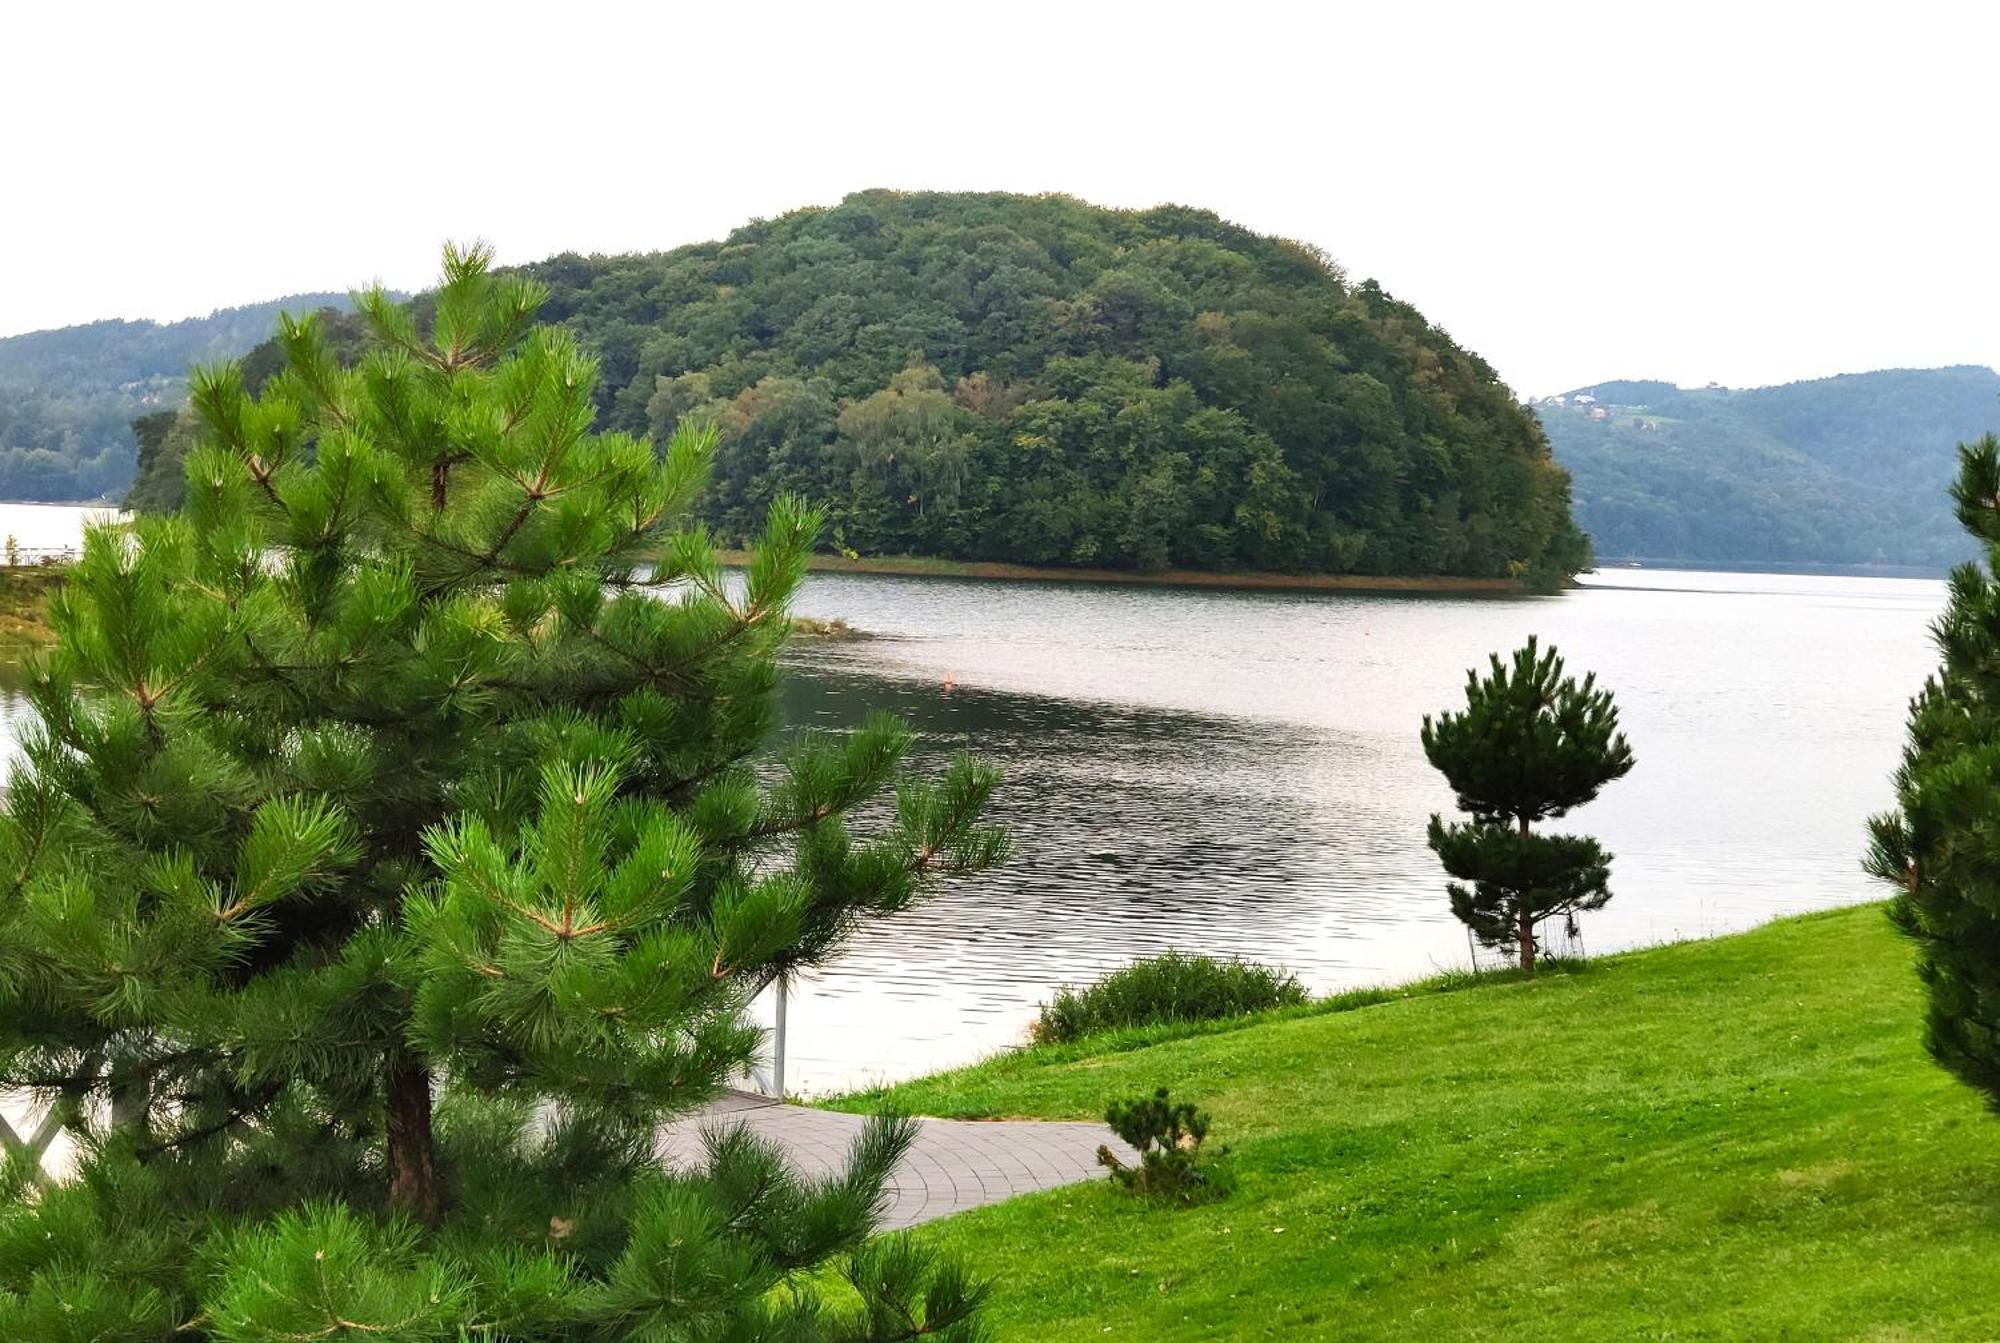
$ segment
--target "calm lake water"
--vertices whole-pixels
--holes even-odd
[[[85,521],[116,519],[116,510],[105,508],[81,508],[74,505],[0,502],[0,538],[11,536],[23,552],[34,555],[80,549]]]
[[[792,1089],[833,1089],[967,1061],[1020,1041],[1037,1004],[1056,988],[1165,947],[1245,956],[1287,965],[1315,990],[1399,980],[1471,961],[1424,836],[1426,818],[1452,802],[1417,741],[1422,714],[1461,703],[1465,669],[1535,633],[1615,691],[1638,768],[1563,824],[1598,835],[1615,854],[1611,906],[1583,921],[1581,951],[1594,952],[1743,928],[1785,914],[1880,897],[1858,868],[1867,816],[1889,804],[1906,703],[1935,662],[1926,630],[1943,603],[1943,584],[1925,580],[1611,570],[1556,598],[1506,600],[1304,594],[814,575],[799,606],[804,615],[843,618],[875,639],[806,645],[795,653],[788,700],[793,722],[842,727],[876,706],[902,713],[921,733],[920,760],[970,746],[1006,771],[997,812],[1018,838],[1014,863],[873,931],[857,951],[794,991],[787,1080]]]
[[[1906,703],[1935,662],[1926,630],[1945,597],[1939,581],[1612,570],[1559,597],[1507,600],[1224,591],[817,574],[807,583],[801,614],[842,618],[874,637],[852,642],[802,642],[791,655],[786,707],[793,725],[849,726],[874,707],[897,711],[917,729],[920,769],[970,747],[1005,770],[995,811],[1017,839],[1014,861],[872,931],[851,955],[793,988],[786,1084],[794,1090],[827,1091],[962,1063],[1022,1041],[1035,1007],[1056,988],[1167,947],[1248,957],[1287,965],[1315,990],[1406,979],[1472,960],[1424,837],[1426,817],[1452,803],[1417,742],[1422,715],[1460,702],[1466,668],[1537,633],[1615,692],[1638,768],[1565,824],[1598,835],[1614,853],[1612,904],[1583,922],[1585,952],[1737,930],[1779,915],[1879,897],[1858,866],[1866,817],[1888,805]],[[0,504],[0,529],[35,547],[75,544],[86,510]],[[23,713],[17,696],[0,688],[0,736],[12,741]]]

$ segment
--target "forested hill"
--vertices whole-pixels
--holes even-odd
[[[684,416],[706,416],[723,432],[709,514],[725,539],[750,535],[775,492],[797,490],[828,505],[833,544],[859,551],[1066,565],[1493,575],[1525,567],[1574,568],[1582,547],[1568,520],[1567,487],[1534,423],[1487,366],[1372,283],[1351,284],[1317,252],[1181,206],[1134,212],[1100,209],[1066,197],[869,193],[739,229],[726,240],[644,258],[557,258],[530,269],[554,291],[548,314],[577,328],[604,359],[604,423],[633,432],[665,433]]]
[[[54,501],[120,497],[134,478],[134,417],[178,407],[185,398],[185,378],[190,364],[240,356],[271,336],[279,312],[348,305],[346,294],[304,294],[174,322],[112,320],[0,338],[0,498]]]
[[[660,436],[691,415],[715,423],[722,437],[706,512],[724,541],[752,536],[777,492],[800,492],[827,507],[830,545],[865,554],[907,554],[1059,565],[1480,575],[1573,570],[1586,550],[1569,517],[1567,485],[1534,421],[1485,364],[1372,283],[1351,284],[1319,253],[1188,208],[1108,211],[1066,197],[869,193],[739,229],[724,240],[646,256],[560,256],[526,268],[552,290],[544,318],[571,326],[602,361],[600,427]]]
[[[1592,535],[1599,558],[1705,563],[1948,566],[1971,554],[1947,492],[1956,470],[1956,444],[2000,428],[2000,373],[1979,366],[1923,370],[1885,370],[1748,390],[1679,388],[1658,381],[1607,382],[1535,403],[1557,455],[1573,475],[1578,522]]]

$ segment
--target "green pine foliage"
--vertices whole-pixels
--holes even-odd
[[[234,365],[196,372],[201,440],[187,457],[184,511],[94,532],[51,607],[58,643],[30,669],[36,728],[0,819],[0,1083],[66,1107],[81,1143],[74,1176],[54,1183],[17,1160],[0,1188],[0,1339],[261,1343],[305,1339],[516,1343],[974,1336],[980,1290],[954,1269],[868,1237],[910,1126],[891,1120],[867,1130],[843,1173],[804,1180],[742,1132],[716,1131],[697,1170],[667,1168],[655,1150],[659,1123],[715,1095],[760,1046],[742,1009],[775,975],[824,960],[871,922],[1003,857],[1005,838],[979,820],[995,777],[966,759],[935,780],[904,775],[905,728],[888,718],[769,757],[777,654],[819,515],[778,498],[746,576],[731,580],[687,511],[708,473],[713,435],[683,427],[663,447],[592,430],[597,367],[568,332],[535,324],[542,288],[453,249],[424,325],[385,294],[363,296],[369,351],[346,368],[312,319],[282,323],[283,364],[252,397]],[[812,1290],[837,1265],[850,1283],[831,1304]],[[865,829],[849,813],[892,790]]]
[[[859,553],[1088,567],[1519,577],[1550,587],[1588,564],[1588,543],[1569,518],[1569,485],[1534,420],[1486,363],[1371,281],[1354,283],[1318,251],[1181,206],[1111,211],[1066,197],[872,191],[741,227],[724,240],[643,256],[559,256],[524,269],[552,292],[543,315],[571,330],[604,370],[595,400],[599,427],[666,441],[683,422],[711,425],[718,434],[716,468],[698,509],[727,543],[756,536],[774,499],[797,493],[827,510],[826,546]]]
[[[1504,664],[1496,653],[1485,676],[1468,671],[1465,710],[1425,717],[1420,736],[1428,759],[1445,776],[1470,821],[1447,824],[1436,814],[1429,819],[1429,844],[1455,882],[1448,887],[1453,911],[1483,944],[1515,950],[1522,970],[1532,975],[1539,946],[1538,927],[1552,919],[1569,919],[1607,903],[1610,856],[1590,837],[1533,833],[1532,826],[1593,800],[1604,785],[1628,774],[1634,762],[1609,691],[1597,688],[1593,672],[1580,683],[1564,674],[1564,662],[1553,647],[1542,653],[1534,636]]]
[[[2000,766],[2000,580],[2000,441],[1990,434],[1960,449],[1960,471],[1953,492],[1961,524],[1985,553],[1985,564],[1965,563],[1951,574],[1947,607],[1933,628],[1943,665],[1911,703],[1907,745],[1896,778],[1897,810],[1873,820],[1868,869],[1896,889],[1891,918],[1918,948],[1918,971],[1926,993],[1925,1040],[1931,1054],[2000,1109],[2000,904],[1995,904],[1993,875],[2000,860],[2000,837],[1991,821]]]
[[[1170,951],[1155,957],[1143,958],[1110,973],[1082,989],[1064,985],[1040,1011],[1030,1031],[1036,1043],[1068,1043],[1090,1035],[1116,1029],[1223,1019],[1306,1002],[1305,988],[1287,971],[1257,963]]]

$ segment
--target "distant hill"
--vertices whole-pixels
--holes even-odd
[[[279,311],[304,312],[327,306],[347,308],[347,294],[313,293],[221,310],[208,316],[169,323],[112,320],[0,338],[0,498],[51,501],[89,500],[121,496],[133,479],[136,446],[132,423],[136,417],[177,408],[185,398],[185,379],[190,364],[242,356],[272,334]]]
[[[1885,370],[1755,389],[1683,389],[1657,381],[1611,381],[1534,403],[1558,460],[1572,475],[1576,519],[1592,535],[1598,559],[1847,566],[1884,565],[1945,568],[1972,552],[1953,515],[1947,489],[1955,473],[1957,444],[2000,427],[2000,373],[1978,365],[1921,370]]]
[[[1180,205],[1139,211],[1102,209],[1069,197],[872,191],[741,227],[725,239],[644,256],[558,256],[523,268],[551,291],[542,319],[568,327],[600,363],[598,427],[660,440],[685,419],[714,425],[720,441],[703,515],[729,544],[757,534],[774,495],[800,493],[826,508],[828,544],[851,552],[1099,568],[1523,577],[1551,584],[1581,565],[1588,551],[1569,514],[1568,485],[1536,423],[1486,363],[1371,281],[1353,282],[1317,251]],[[164,425],[133,498],[138,507],[171,507],[181,485],[176,434]]]

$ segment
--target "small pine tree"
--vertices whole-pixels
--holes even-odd
[[[1106,1144],[1098,1147],[1097,1163],[1107,1168],[1114,1184],[1138,1194],[1166,1202],[1190,1204],[1223,1194],[1213,1157],[1227,1154],[1225,1150],[1204,1156],[1202,1148],[1210,1129],[1210,1116],[1187,1102],[1171,1102],[1168,1088],[1158,1088],[1151,1096],[1113,1102],[1106,1111],[1105,1123],[1139,1155],[1138,1165],[1127,1165]]]
[[[1532,975],[1538,950],[1537,928],[1546,921],[1600,908],[1607,902],[1610,855],[1589,837],[1536,834],[1531,826],[1593,800],[1604,785],[1626,775],[1634,763],[1609,692],[1597,688],[1593,673],[1580,683],[1564,675],[1564,662],[1553,647],[1543,654],[1532,636],[1507,666],[1494,654],[1487,676],[1468,671],[1465,711],[1424,718],[1421,737],[1428,760],[1443,773],[1471,821],[1446,824],[1435,814],[1429,821],[1429,844],[1455,882],[1449,888],[1453,911],[1485,945],[1515,949],[1522,972]]]
[[[44,1188],[17,1162],[0,1184],[0,1339],[202,1340],[369,1339],[384,1343],[703,1339],[971,1337],[979,1291],[906,1246],[867,1244],[889,1172],[911,1137],[893,1121],[868,1130],[844,1174],[806,1181],[741,1132],[714,1134],[701,1170],[668,1169],[656,1151],[659,1123],[715,1095],[760,1045],[742,1009],[777,974],[824,960],[871,920],[903,909],[941,879],[995,863],[1005,841],[980,821],[994,775],[963,759],[938,781],[897,780],[909,734],[892,718],[760,760],[775,724],[776,659],[819,518],[782,501],[741,583],[729,579],[685,509],[703,483],[711,441],[689,428],[664,447],[592,432],[595,367],[566,332],[532,325],[543,292],[450,248],[427,328],[379,292],[360,299],[375,344],[355,368],[332,357],[313,319],[282,323],[287,368],[249,397],[233,367],[197,371],[192,389],[205,440],[187,459],[184,511],[94,530],[51,611],[59,643],[30,673],[39,723],[0,820],[0,1082],[69,1108],[82,1139],[74,1178]],[[809,1288],[825,1263],[844,1254],[860,1310],[834,1317]],[[844,818],[894,783],[895,803],[866,836]]]
[[[1890,918],[1916,945],[1919,976],[1925,988],[1925,1046],[1941,1064],[2000,1108],[2000,904],[1996,904],[1994,874],[2000,871],[2000,834],[1992,822],[2000,803],[2000,569],[2000,441],[1990,434],[1960,449],[1960,472],[1952,490],[1960,522],[1986,552],[1986,563],[1967,562],[1951,573],[1946,609],[1932,629],[1943,663],[1910,704],[1906,750],[1895,778],[1897,810],[1872,819],[1867,870],[1895,888]]]

